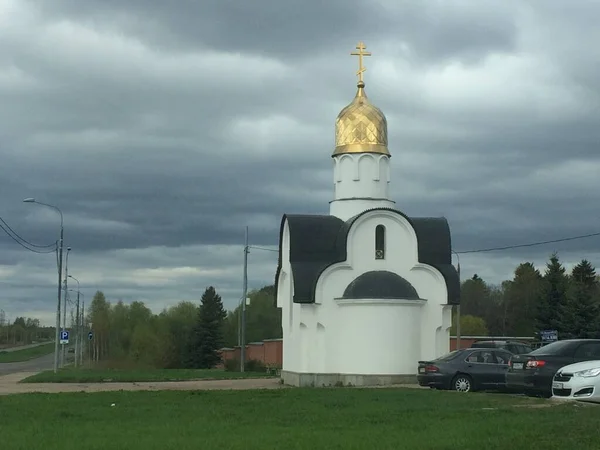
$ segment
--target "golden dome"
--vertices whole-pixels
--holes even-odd
[[[370,103],[364,90],[365,83],[361,80],[357,83],[358,91],[353,101],[340,112],[336,120],[336,127],[335,148],[333,156],[341,154],[352,153],[376,153],[390,155],[387,147],[388,143],[387,132],[387,121],[385,116],[379,108]]]

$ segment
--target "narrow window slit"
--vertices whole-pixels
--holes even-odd
[[[375,259],[385,259],[385,227],[382,225],[378,225],[375,230]]]

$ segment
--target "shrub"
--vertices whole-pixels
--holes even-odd
[[[262,361],[258,360],[251,359],[246,362],[244,369],[248,372],[267,372],[267,367]],[[240,359],[228,359],[224,361],[224,371],[237,372],[240,370]]]
[[[258,360],[251,359],[246,362],[245,366],[245,370],[249,372],[266,372],[267,370],[266,366],[262,361]]]
[[[234,372],[239,371],[240,365],[240,361],[237,359],[228,359],[224,361],[224,367],[225,371]]]

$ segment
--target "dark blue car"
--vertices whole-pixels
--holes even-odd
[[[456,350],[439,358],[429,361],[418,361],[418,379],[419,385],[433,388],[466,392],[477,390],[496,390],[505,388],[505,376],[508,369],[508,363],[512,355],[510,352],[500,349],[474,348]]]

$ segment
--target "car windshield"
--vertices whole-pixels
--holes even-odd
[[[451,352],[440,357],[434,360],[437,361],[447,361],[451,360],[457,356],[460,352],[459,350],[455,350]]]
[[[530,353],[532,355],[557,355],[561,354],[570,346],[571,342],[567,341],[557,341],[546,345],[535,350]]]

